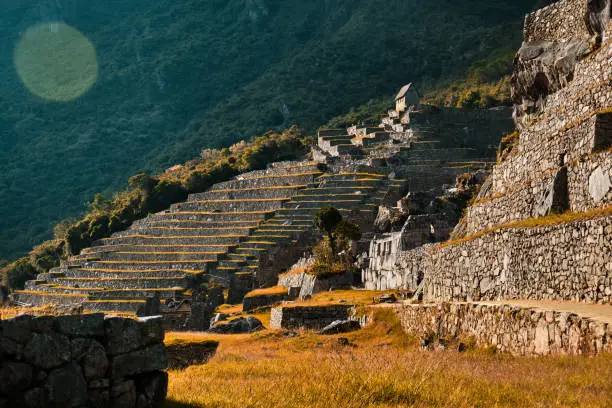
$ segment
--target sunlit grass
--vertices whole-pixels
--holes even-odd
[[[534,406],[573,407],[609,407],[612,394],[612,356],[606,355],[593,358],[565,357],[523,358],[492,354],[484,351],[472,351],[462,354],[450,349],[440,352],[423,352],[418,349],[414,340],[403,334],[397,320],[389,308],[377,311],[378,320],[365,329],[351,334],[328,337],[302,332],[296,337],[288,337],[284,331],[269,330],[251,335],[214,336],[203,334],[168,334],[166,342],[181,342],[220,341],[217,353],[207,364],[190,367],[183,371],[170,371],[169,407],[444,407],[530,407]],[[347,337],[352,346],[340,346],[337,337]]]

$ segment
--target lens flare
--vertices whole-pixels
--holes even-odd
[[[14,53],[14,63],[18,74],[25,87],[34,94],[46,100],[65,102],[74,100],[85,94],[96,83],[98,75],[98,64],[95,48],[85,35],[69,25],[59,22],[47,22],[29,28],[20,39]]]

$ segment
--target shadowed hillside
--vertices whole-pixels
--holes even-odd
[[[311,129],[376,97],[390,93],[405,80],[417,81],[425,90],[448,84],[495,49],[519,46],[523,15],[535,6],[535,1],[454,2],[439,0],[433,2],[366,0],[351,1],[337,0],[295,1],[260,0],[200,1],[193,0],[144,2],[140,0],[83,2],[76,0],[2,0],[0,63],[0,80],[4,85],[0,100],[0,247],[0,257],[13,259],[50,235],[52,226],[63,218],[77,216],[98,191],[109,193],[125,185],[129,175],[144,171],[157,171],[195,156],[203,147],[218,147],[262,133],[271,128],[285,128],[294,122]],[[95,46],[100,71],[97,82],[87,94],[72,102],[47,102],[24,89],[13,64],[13,54],[21,35],[32,25],[59,20],[81,31]]]

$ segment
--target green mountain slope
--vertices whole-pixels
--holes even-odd
[[[155,172],[194,156],[204,147],[218,147],[295,123],[309,129],[376,97],[392,93],[402,82],[415,81],[425,90],[448,84],[496,49],[519,46],[523,15],[535,6],[536,0],[461,1],[337,0],[188,0],[168,1],[120,0],[83,2],[79,0],[0,0],[3,11],[0,17],[0,79],[3,89],[0,99],[0,257],[13,259],[50,235],[52,226],[63,218],[76,216],[99,190],[108,194],[126,184],[129,175],[145,171]],[[99,79],[88,93],[76,101],[60,103],[43,101],[30,93],[20,81],[13,63],[13,53],[22,33],[37,23],[60,20],[78,29],[92,41],[98,57]]]

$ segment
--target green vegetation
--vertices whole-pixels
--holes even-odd
[[[280,133],[271,132],[248,143],[243,141],[227,149],[218,150],[208,149],[204,151],[199,159],[192,160],[182,166],[175,166],[160,175],[137,174],[129,179],[129,188],[116,194],[110,201],[100,194],[96,194],[95,198],[82,218],[76,221],[65,220],[55,227],[55,240],[45,242],[32,250],[29,258],[23,258],[6,267],[5,273],[10,287],[15,289],[22,288],[26,280],[33,279],[37,273],[46,271],[58,265],[62,256],[78,254],[82,249],[91,245],[93,241],[110,236],[114,232],[123,230],[130,226],[133,221],[167,208],[173,203],[184,201],[190,193],[202,192],[214,184],[228,179],[240,173],[264,168],[270,162],[301,158],[307,151],[306,146],[312,140],[305,138],[297,126]]]
[[[35,279],[37,274],[39,272],[30,262],[29,258],[25,257],[18,260],[0,270],[2,278],[2,283],[10,288],[15,290],[24,288],[26,281]]]
[[[469,69],[465,78],[446,87],[427,93],[424,97],[424,102],[442,107],[469,108],[489,108],[499,106],[510,106],[512,102],[510,90],[510,75],[512,68],[512,63],[516,49],[511,47],[496,50],[488,57],[473,64]]]
[[[44,3],[34,0],[3,3],[0,33],[8,46],[0,50],[0,78],[6,89],[0,97],[0,225],[0,258],[15,260],[35,245],[52,237],[53,226],[63,218],[79,216],[97,191],[108,197],[127,187],[127,176],[142,173],[156,174],[195,155],[203,148],[219,148],[273,129],[279,131],[296,123],[309,131],[344,112],[352,112],[344,123],[366,120],[368,113],[357,108],[370,102],[374,116],[386,107],[388,99],[403,82],[414,81],[424,93],[462,78],[469,67],[501,48],[517,49],[520,44],[522,19],[537,1],[531,0],[396,2],[382,0],[330,1],[260,1],[130,0],[108,3],[67,1]],[[78,100],[61,103],[48,102],[31,95],[15,74],[12,44],[18,44],[21,33],[42,21],[60,20],[82,32],[95,47],[100,72],[96,84]],[[105,233],[83,225],[74,238],[88,241],[87,230],[96,236]],[[195,174],[190,187],[208,182]],[[108,224],[120,223],[131,217],[128,213]],[[174,184],[167,196],[181,193]],[[105,219],[93,220],[93,226],[107,224]],[[143,200],[138,194],[124,200]],[[169,199],[161,194],[156,196],[164,203]]]
[[[342,274],[353,269],[354,260],[350,250],[350,245],[351,241],[358,241],[361,237],[360,227],[354,223],[344,220],[340,212],[336,209],[332,207],[325,207],[318,211],[315,217],[315,225],[327,236],[313,250],[315,259],[315,263],[307,272],[318,277],[323,278],[338,274]]]

